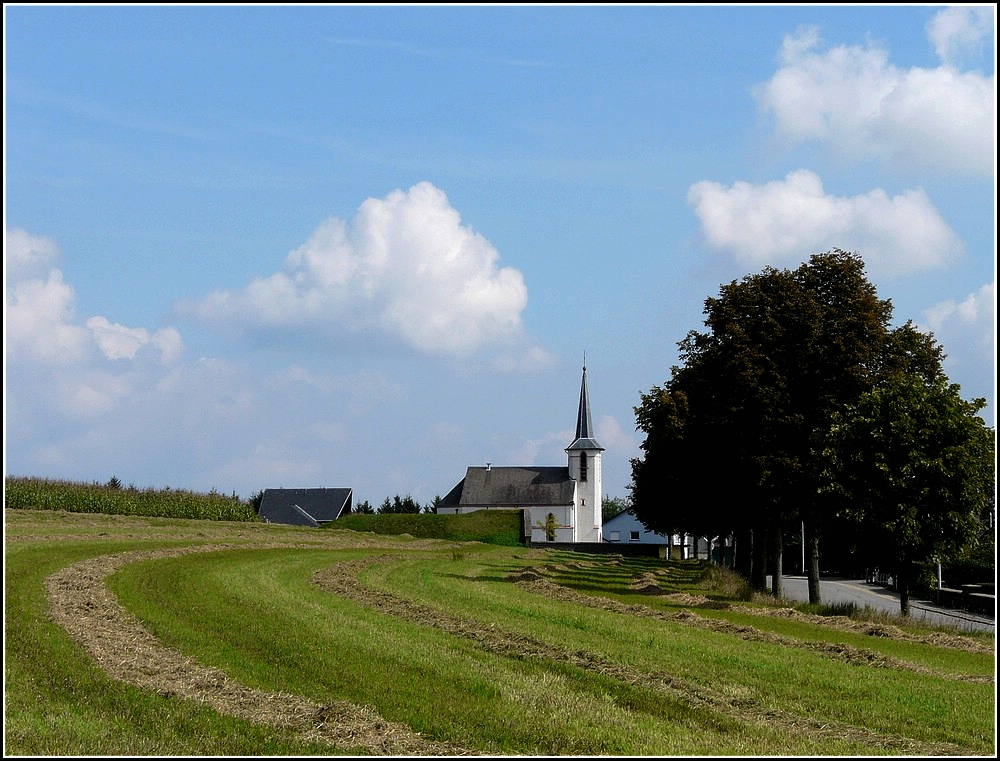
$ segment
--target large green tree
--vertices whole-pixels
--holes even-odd
[[[818,544],[828,519],[816,497],[817,481],[812,440],[816,430],[826,430],[834,412],[872,388],[885,367],[890,338],[891,301],[879,299],[858,254],[835,250],[815,256],[795,270],[768,269],[722,286],[718,297],[705,299],[705,332],[693,331],[679,344],[682,363],[663,387],[653,387],[636,408],[637,428],[646,433],[642,457],[633,461],[633,499],[637,516],[650,528],[706,533],[706,526],[737,535],[736,564],[759,589],[766,573],[764,548],[771,544],[773,592],[780,595],[781,538],[785,530],[804,522],[810,548],[807,565],[811,601],[819,602]],[[749,564],[747,544],[753,547]]]
[[[995,435],[977,413],[986,405],[984,400],[963,401],[958,386],[938,375],[928,380],[918,372],[897,373],[834,416],[832,426],[820,437],[825,491],[840,508],[840,515],[854,528],[854,548],[872,566],[886,571],[895,576],[902,614],[909,615],[909,595],[916,569],[923,563],[957,554],[980,534],[983,515],[991,510],[995,481]]]

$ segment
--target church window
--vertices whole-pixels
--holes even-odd
[[[586,482],[588,477],[588,460],[586,452],[581,452],[580,457],[580,482]]]

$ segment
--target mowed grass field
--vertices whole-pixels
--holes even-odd
[[[752,596],[731,574],[701,562],[622,557],[335,528],[309,529],[254,523],[72,513],[48,510],[5,510],[5,755],[740,755],[993,755],[996,748],[995,642],[992,636],[811,615]]]

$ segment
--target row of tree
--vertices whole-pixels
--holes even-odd
[[[632,461],[632,511],[650,531],[735,538],[735,568],[760,590],[771,573],[773,594],[780,596],[783,536],[804,530],[810,602],[820,602],[819,565],[821,542],[838,543],[864,562],[896,576],[904,614],[909,611],[908,590],[913,573],[921,563],[953,553],[975,541],[984,517],[994,514],[995,438],[979,414],[986,400],[965,401],[942,370],[943,352],[932,336],[907,323],[892,328],[892,301],[879,298],[858,254],[835,250],[814,256],[795,270],[770,268],[722,286],[718,296],[705,299],[705,331],[691,331],[679,344],[681,364],[671,369],[671,379],[643,394],[635,410],[638,430],[644,431],[643,456]]]
[[[402,497],[397,494],[391,500],[387,496],[377,509],[366,500],[355,506],[353,512],[363,514],[405,514],[434,513],[438,504],[442,499],[437,495],[431,504],[423,506],[408,494]]]

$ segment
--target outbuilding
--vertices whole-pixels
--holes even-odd
[[[342,515],[351,513],[352,509],[353,490],[349,488],[276,488],[264,490],[258,514],[264,522],[309,527],[318,527],[335,520]]]

